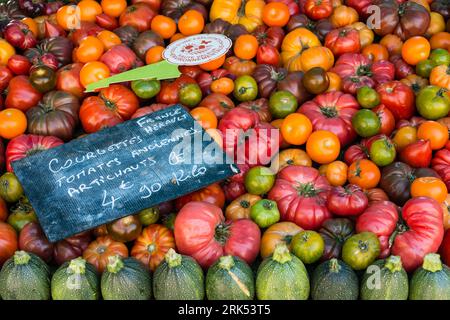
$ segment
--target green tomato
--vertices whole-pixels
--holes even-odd
[[[291,243],[292,252],[300,259],[305,263],[309,264],[313,263],[317,261],[322,257],[325,247],[325,243],[323,239],[320,234],[315,231],[310,230],[306,230],[300,232],[293,237]]]
[[[147,226],[153,224],[157,222],[159,218],[159,210],[158,205],[154,207],[148,208],[143,210],[139,212],[138,217],[142,225]]]
[[[396,150],[394,144],[390,142],[387,138],[382,138],[372,142],[369,153],[370,158],[376,165],[381,166],[385,166],[391,164],[395,160],[396,154]]]
[[[432,51],[429,58],[434,64],[435,66],[444,65],[449,66],[450,64],[450,54],[447,50],[440,48],[439,48],[432,50]]]
[[[6,202],[13,203],[17,202],[23,196],[24,192],[23,188],[14,173],[7,172],[0,177],[0,197],[4,199]]]
[[[131,87],[133,91],[139,98],[146,99],[150,99],[156,96],[159,92],[161,88],[159,80],[151,80],[145,79],[143,80],[136,80],[131,82]]]
[[[450,99],[447,94],[446,89],[441,88],[437,86],[430,85],[421,89],[418,94],[416,98],[416,106],[418,111],[421,116],[429,120],[436,120],[441,118],[446,117],[450,110]]]
[[[355,113],[352,119],[352,125],[356,132],[362,137],[370,137],[376,135],[379,131],[381,127],[381,122],[377,114],[370,110],[366,109],[362,109]]]
[[[250,169],[247,173],[245,177],[245,186],[248,193],[256,195],[261,195],[267,193],[272,187],[275,181],[275,175],[272,170],[266,167],[262,166],[257,166]]]
[[[184,85],[180,90],[179,93],[179,102],[184,105],[189,107],[192,108],[199,104],[202,99],[202,94],[201,89],[198,84],[194,83]]]
[[[248,75],[244,75],[239,77],[235,80],[235,85],[233,93],[234,97],[241,102],[254,100],[257,96],[258,92],[258,87],[256,82],[254,78]]]
[[[280,217],[280,214],[275,201],[264,199],[258,201],[251,207],[250,212],[250,217],[258,226],[262,228],[266,228],[270,226],[279,221]]]
[[[380,96],[375,89],[365,86],[360,88],[357,91],[357,100],[361,107],[366,108],[373,108],[380,104]]]
[[[432,70],[435,66],[435,65],[430,59],[426,59],[419,62],[416,66],[416,74],[422,77],[427,78],[429,77]]]
[[[288,115],[295,112],[298,107],[298,103],[296,98],[291,92],[287,91],[277,91],[270,96],[269,103],[269,110],[273,117],[277,119],[283,119]]]
[[[380,243],[378,237],[374,233],[370,232],[363,232],[352,236],[346,240],[343,246],[342,253],[342,257],[343,261],[347,263],[351,267],[355,270],[363,270],[367,268],[378,257],[380,253]]]
[[[169,229],[173,231],[174,229],[174,224],[176,217],[177,214],[175,213],[168,213],[170,214],[163,215],[161,218],[163,225]]]

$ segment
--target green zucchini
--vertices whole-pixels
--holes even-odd
[[[307,271],[302,261],[294,255],[290,253],[285,243],[279,243],[275,249],[273,255],[263,260],[257,271],[256,282],[256,291],[258,300],[305,300],[309,298],[310,286],[309,279]]]
[[[207,273],[206,280],[206,295],[209,300],[253,300],[255,292],[253,272],[246,262],[237,257],[231,256],[223,256],[210,267]]]
[[[203,271],[198,263],[192,258],[188,256],[178,254],[171,248],[166,254],[163,262],[159,265],[155,271],[153,281],[153,289],[154,295],[157,300],[202,300],[205,294],[204,283],[204,278]]]
[[[108,257],[108,263],[104,272],[101,277],[101,292],[104,300],[150,300],[152,293],[151,278],[150,273],[141,263],[141,262],[133,258],[127,258],[123,259],[118,255]]]
[[[49,269],[45,262],[39,257],[32,253],[28,253],[24,251],[16,251],[13,257],[5,262],[0,272],[0,296],[5,300],[46,300],[50,299],[50,274]]]
[[[407,300],[408,298],[409,285],[408,280],[408,276],[402,265],[401,258],[398,256],[391,256],[386,259],[377,260],[367,268],[362,279],[360,291],[361,300]]]
[[[51,292],[53,300],[98,300],[100,295],[99,290],[99,279],[95,267],[86,262],[83,258],[79,257],[70,261],[66,262],[57,269],[52,278],[51,283]]]
[[[313,272],[311,284],[311,295],[313,300],[357,300],[359,293],[359,287],[358,278],[356,274],[349,265],[342,261],[334,258],[333,258],[320,264]]]
[[[450,268],[449,268],[441,262],[439,254],[432,253],[425,255],[423,265],[414,272],[410,282],[410,289],[409,298],[412,300],[450,300]]]

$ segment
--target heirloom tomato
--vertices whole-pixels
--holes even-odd
[[[422,167],[428,167],[432,158],[432,153],[431,144],[429,140],[418,140],[418,141],[411,143],[401,150],[400,155],[400,160],[404,162],[413,167],[419,168]]]
[[[281,133],[285,141],[291,144],[296,145],[301,145],[306,143],[308,139],[312,132],[313,128],[311,122],[308,117],[302,114],[296,113],[292,113],[287,116],[283,121],[281,128]]]
[[[449,135],[448,128],[444,125],[438,122],[432,121],[424,121],[419,127],[417,131],[417,135],[418,139],[430,140],[432,150],[438,150],[444,147],[446,143],[447,143],[449,139]]]
[[[122,242],[127,242],[135,240],[140,234],[142,229],[142,225],[137,215],[131,215],[116,220],[107,224],[107,229],[108,233],[114,240]]]
[[[18,179],[14,174],[10,172],[5,172],[0,178],[0,197],[4,200],[9,203],[14,203],[20,200],[24,193],[24,191]]]
[[[238,197],[231,202],[227,207],[225,212],[225,216],[227,220],[250,219],[250,211],[252,206],[257,202],[262,199],[259,195],[254,195],[247,193]]]
[[[371,160],[377,165],[381,167],[391,164],[395,160],[396,154],[396,150],[394,145],[388,137],[384,136],[378,139],[374,140],[371,144],[369,151],[369,155]]]
[[[93,265],[96,269],[100,273],[104,271],[108,263],[108,258],[113,256],[128,257],[128,249],[125,244],[114,240],[109,236],[98,237],[98,238],[89,244],[89,245],[83,253],[83,258],[88,262]]]
[[[82,256],[82,254],[86,249],[91,241],[91,236],[90,232],[83,232],[62,240],[61,240],[54,244],[53,249],[53,258],[56,264],[59,265],[76,258]]]
[[[53,254],[53,244],[49,242],[38,222],[28,222],[23,228],[20,233],[19,238],[19,249],[38,255],[43,260],[48,263],[52,260]]]
[[[330,82],[327,72],[323,68],[319,67],[314,67],[306,71],[304,76],[302,82],[304,86],[307,91],[313,94],[319,94],[325,92],[329,88]]]
[[[164,226],[159,224],[153,224],[143,229],[142,233],[137,238],[131,250],[130,255],[138,260],[153,272],[164,259],[164,256],[169,249],[175,249],[175,242],[173,234],[171,230]]]
[[[74,64],[69,64],[59,69],[57,73],[56,84],[56,89],[62,91],[70,93],[79,98],[83,97],[84,93],[84,88],[80,81],[80,72],[84,64],[78,63],[72,63]]]
[[[433,158],[431,163],[432,167],[440,176],[446,184],[447,188],[450,189],[450,149],[444,149],[437,151]]]
[[[350,184],[345,187],[333,187],[329,195],[327,202],[327,206],[331,213],[340,216],[356,216],[361,214],[367,208],[368,204],[368,199],[366,195],[360,187],[356,185]]]
[[[349,265],[352,269],[357,270],[362,270],[366,269],[369,265],[377,259],[380,253],[380,243],[377,237],[374,233],[370,232],[362,232],[352,236],[345,241],[342,250],[342,260]]]
[[[261,199],[252,205],[250,212],[250,218],[261,228],[266,228],[270,226],[279,221],[280,217],[280,214],[275,201],[265,199]]]
[[[253,100],[257,97],[258,91],[258,86],[254,78],[248,75],[244,75],[239,77],[235,80],[235,83],[233,93],[234,97],[239,101],[249,101]]]
[[[0,221],[0,265],[4,265],[2,264],[11,257],[18,248],[17,237],[16,231],[8,224]]]
[[[379,119],[380,119],[381,125],[379,132],[381,134],[388,136],[391,134],[395,127],[395,119],[393,113],[386,107],[382,104],[381,104],[371,110],[375,112]]]
[[[313,99],[303,104],[298,110],[298,112],[303,114],[311,120],[314,130],[325,130],[334,133],[339,139],[342,146],[346,146],[356,138],[356,133],[352,125],[352,118],[359,108],[357,101],[352,95],[343,93],[338,91],[333,92],[329,92],[318,95]]]
[[[27,75],[29,72],[32,65],[31,64],[27,57],[20,55],[16,54],[9,58],[7,65],[7,66],[14,74],[19,75]]]
[[[332,132],[324,130],[315,131],[308,137],[306,145],[306,150],[311,159],[316,162],[322,164],[326,164],[336,160],[339,155],[340,151],[340,144],[338,136]]]
[[[333,186],[340,186],[344,185],[347,181],[347,175],[348,167],[344,162],[340,161],[334,161],[330,163],[320,166],[319,170],[320,174],[325,176],[328,182]]]
[[[324,241],[320,234],[315,231],[310,230],[306,230],[298,233],[292,239],[292,251],[303,263],[310,264],[315,262],[319,260],[322,256],[324,251],[325,245]]]
[[[281,51],[281,57],[285,68],[286,68],[290,71],[306,71],[302,64],[302,54],[310,48],[314,47],[318,47],[321,45],[319,40],[316,35],[312,32],[305,28],[297,28],[286,35],[282,43]],[[316,56],[316,59],[322,58],[320,56]]]
[[[293,148],[291,149],[285,149],[279,152],[279,153],[272,161],[271,168],[276,172],[278,172],[284,168],[291,165],[307,166],[310,167],[312,166],[312,161],[308,154],[304,151],[300,149]]]
[[[444,182],[440,178],[432,177],[422,177],[414,180],[411,186],[411,197],[427,197],[432,198],[441,203],[445,201],[448,194],[448,191]]]
[[[15,77],[10,80],[8,88],[8,93],[6,97],[5,104],[6,108],[14,108],[18,109],[22,111],[26,111],[30,108],[36,105],[42,97],[42,94],[31,85],[30,80],[25,76],[21,75]]]
[[[26,131],[27,125],[27,121],[26,117],[24,113],[18,109],[8,108],[0,112],[0,137],[7,139],[12,139],[22,134]]]
[[[156,223],[159,219],[160,215],[160,211],[158,206],[154,206],[156,207],[152,207],[145,209],[141,210],[138,214],[139,219],[141,223],[143,226],[147,226]]]
[[[366,159],[360,159],[362,160],[357,160],[350,165],[348,169],[348,181],[353,184],[355,184],[364,189],[368,189],[373,188],[377,186],[380,180],[380,176],[381,176],[379,168],[371,161]]]
[[[336,7],[330,17],[330,20],[334,27],[338,28],[350,25],[358,21],[359,16],[358,15],[357,11],[351,7],[343,5],[339,5],[341,6]]]
[[[81,69],[80,68],[79,78],[82,85],[84,87],[88,86],[89,84],[106,78],[110,76],[110,71],[106,64],[98,61],[92,61],[94,62],[89,62],[83,65]]]
[[[271,94],[269,101],[269,110],[273,117],[277,119],[281,118],[285,118],[296,110],[298,106],[297,99],[291,92],[287,91],[280,90],[275,92]]]
[[[221,19],[232,24],[240,24],[244,26],[247,31],[251,32],[258,26],[263,24],[262,18],[264,6],[266,5],[264,1],[260,0],[251,0],[247,1],[235,0],[230,0],[226,1],[213,1],[209,14],[210,20],[213,21],[217,19]]]
[[[431,70],[430,77],[430,84],[434,85],[439,86],[446,89],[446,90],[450,90],[450,66],[442,65],[440,65],[435,67]]]
[[[275,184],[268,194],[268,199],[276,201],[281,215],[281,220],[294,222],[301,227],[307,229],[318,229],[326,219],[332,217],[326,206],[326,200],[331,187],[325,177],[321,176],[317,170],[311,167],[297,166],[287,166],[278,173]]]
[[[381,98],[381,103],[387,107],[393,114],[396,120],[397,121],[401,119],[409,119],[414,113],[414,108],[415,96],[413,90],[409,87],[401,82],[397,81],[390,81],[379,85],[376,89],[379,94]]]
[[[417,65],[418,63],[427,59],[430,53],[430,48],[431,50],[430,44],[426,38],[419,36],[415,36],[405,41],[402,47],[402,57],[408,64],[413,65]]]
[[[175,221],[174,232],[177,247],[180,253],[188,255],[194,258],[202,267],[207,268],[223,255],[234,255],[240,257],[248,263],[252,263],[258,254],[260,246],[260,229],[255,223],[248,219],[242,219],[234,221],[225,221],[221,208],[205,202],[192,201],[185,205],[178,214]]]
[[[369,207],[358,219],[356,225],[357,232],[369,231],[374,232],[380,239],[382,251],[382,256],[386,257],[390,253],[401,257],[405,271],[411,271],[420,266],[426,254],[437,251],[444,235],[443,218],[443,210],[439,203],[433,199],[425,197],[419,197],[408,200],[402,208],[401,219],[399,217],[396,206],[389,202],[379,202]]]
[[[225,196],[223,191],[219,184],[215,183],[206,187],[194,192],[184,196],[180,197],[175,200],[175,207],[178,212],[183,206],[192,201],[201,201],[210,203],[220,208],[223,208],[225,201]]]
[[[327,34],[324,45],[330,49],[336,57],[345,53],[357,53],[361,50],[360,43],[360,39],[358,31],[350,27],[345,27],[336,29]]]
[[[150,29],[152,20],[156,15],[155,11],[146,3],[138,3],[127,7],[125,11],[122,12],[119,18],[119,22],[120,26],[124,26],[128,25],[136,28],[140,32],[142,32]]]
[[[82,125],[86,132],[91,133],[95,132],[105,127],[110,127],[129,119],[139,107],[139,102],[137,97],[131,90],[124,86],[119,84],[114,84],[101,90],[98,96],[92,96],[85,99],[82,104],[80,110],[80,117]]]
[[[328,260],[332,258],[341,258],[341,253],[342,247],[344,243],[349,237],[353,235],[354,231],[354,226],[351,220],[344,218],[336,218],[332,219],[329,219],[325,221],[319,231],[319,233],[324,240],[325,244],[324,252],[322,256],[322,260]]]
[[[104,63],[108,68],[112,74],[116,74],[135,68],[139,67],[143,65],[143,63],[130,48],[123,44],[119,44],[114,46],[108,50],[101,56],[100,61]]]
[[[272,115],[270,111],[269,110],[269,102],[266,98],[261,98],[253,101],[243,102],[238,105],[238,107],[246,108],[247,109],[252,110],[258,113],[259,118],[261,122],[270,122],[272,119]]]
[[[261,195],[269,192],[273,185],[275,180],[275,174],[269,168],[261,166],[257,166],[252,168],[246,173],[245,178],[245,185],[246,189],[250,194]]]
[[[294,236],[304,230],[294,223],[290,222],[280,222],[274,224],[267,229],[263,234],[261,241],[260,254],[263,259],[268,257],[273,254],[275,248],[278,244],[283,243],[287,245],[292,250],[292,240]]]

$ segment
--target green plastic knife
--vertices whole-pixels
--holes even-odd
[[[98,81],[90,84],[87,86],[85,92],[94,92],[95,90],[107,87],[112,84],[143,79],[153,79],[160,80],[178,78],[181,74],[179,70],[177,65],[170,63],[165,60],[159,62],[141,67],[112,76]]]

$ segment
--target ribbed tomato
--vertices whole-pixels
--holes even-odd
[[[88,262],[92,264],[99,272],[103,272],[106,267],[108,263],[108,258],[117,255],[123,257],[128,257],[128,249],[124,243],[113,240],[110,236],[104,236],[102,237],[98,237],[95,241],[91,242],[87,248],[83,253],[83,258]]]
[[[225,195],[222,189],[219,184],[215,183],[199,190],[183,196],[175,200],[175,207],[178,212],[183,206],[189,202],[194,201],[204,201],[215,205],[220,208],[223,208],[225,201]]]
[[[207,268],[213,264],[217,259],[224,255],[232,255],[240,257],[248,263],[252,263],[259,253],[261,233],[259,227],[252,221],[248,219],[242,219],[234,221],[226,221],[221,209],[211,204],[204,202],[193,201],[185,205],[178,214],[175,221],[174,230],[176,245],[180,253],[193,257],[203,268]]]
[[[318,170],[312,167],[298,166],[287,166],[279,172],[274,185],[268,194],[269,199],[276,201],[281,215],[281,220],[293,222],[305,229],[316,229],[320,228],[325,220],[332,217],[326,205],[326,201],[331,187],[325,177],[320,175]]]

